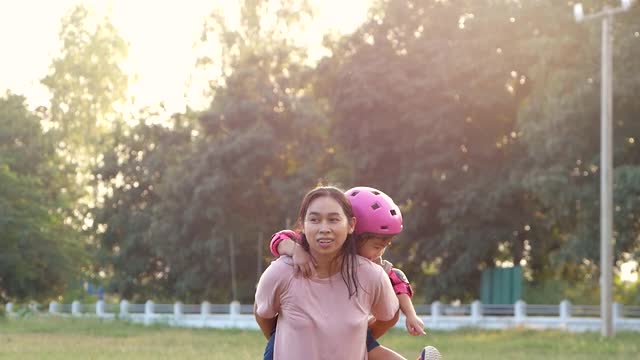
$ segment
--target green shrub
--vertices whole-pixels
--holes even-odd
[[[529,304],[558,304],[563,300],[569,300],[572,304],[591,305],[599,304],[599,286],[597,281],[589,280],[585,280],[577,282],[571,282],[566,280],[556,279],[549,279],[544,281],[535,283],[524,283],[522,299]]]
[[[587,305],[595,305],[599,304],[600,290],[597,279],[593,279],[571,282],[566,280],[550,279],[536,283],[532,282],[524,284],[522,297],[525,302],[529,304],[559,304],[562,300],[566,299],[570,301],[574,304]],[[623,282],[617,275],[614,279],[613,289],[614,291],[614,301],[618,302],[625,305],[640,305],[640,281],[636,282]]]

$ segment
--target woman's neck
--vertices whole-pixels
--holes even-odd
[[[324,278],[329,277],[339,272],[341,263],[342,256],[338,254],[327,255],[313,254],[313,250],[312,253],[317,264],[316,269],[319,278]]]

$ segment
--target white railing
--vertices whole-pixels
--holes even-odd
[[[442,304],[437,301],[431,304],[415,304],[416,311],[422,318],[428,330],[451,330],[463,327],[472,327],[490,329],[505,329],[515,327],[538,329],[559,329],[571,331],[598,331],[600,327],[600,307],[592,305],[574,305],[566,300],[557,305],[526,304],[522,301],[505,305],[483,304],[478,301],[468,304]],[[132,304],[124,300],[117,304],[110,304],[100,301],[94,304],[85,304],[75,301],[70,304],[61,304],[54,301],[48,305],[48,314],[56,316],[90,316],[102,318],[118,318],[146,324],[163,323],[175,326],[225,328],[258,329],[253,316],[253,305],[234,302],[230,304],[212,304],[205,302],[198,304],[183,304],[179,302],[172,304],[156,304],[150,300],[143,304]],[[613,312],[615,329],[640,331],[640,306],[627,306],[614,302]],[[20,307],[33,312],[43,312],[47,309],[40,304],[31,303]],[[15,316],[19,313],[15,304],[9,303],[5,305],[6,312],[11,316]],[[402,315],[395,327],[404,329],[404,319]]]

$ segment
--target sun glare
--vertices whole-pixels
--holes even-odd
[[[189,77],[193,72],[197,56],[194,46],[199,38],[204,20],[215,8],[233,11],[237,1],[185,0],[181,1],[121,0],[59,0],[55,1],[37,0],[25,0],[17,2],[0,2],[0,41],[3,45],[3,65],[0,69],[0,91],[10,90],[14,93],[25,95],[31,107],[48,104],[48,93],[39,81],[47,74],[52,58],[59,52],[60,44],[58,34],[61,19],[68,10],[77,3],[84,3],[99,17],[108,16],[121,35],[129,44],[129,56],[123,67],[131,77],[130,94],[135,100],[134,107],[163,103],[168,112],[183,111],[187,103],[193,107],[206,106],[208,99],[197,99],[201,89],[190,89],[189,87],[205,86],[207,81],[189,81]],[[327,53],[321,46],[322,36],[328,32],[350,33],[365,19],[371,0],[311,0],[316,14],[314,21],[306,25],[307,31],[300,36],[309,49],[309,56],[319,58]]]
[[[638,261],[627,261],[620,266],[620,276],[622,281],[629,282],[638,282]]]

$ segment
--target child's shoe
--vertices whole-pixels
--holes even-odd
[[[417,359],[422,360],[441,360],[442,358],[441,354],[440,353],[435,347],[431,346],[426,346],[421,352],[419,358]]]

